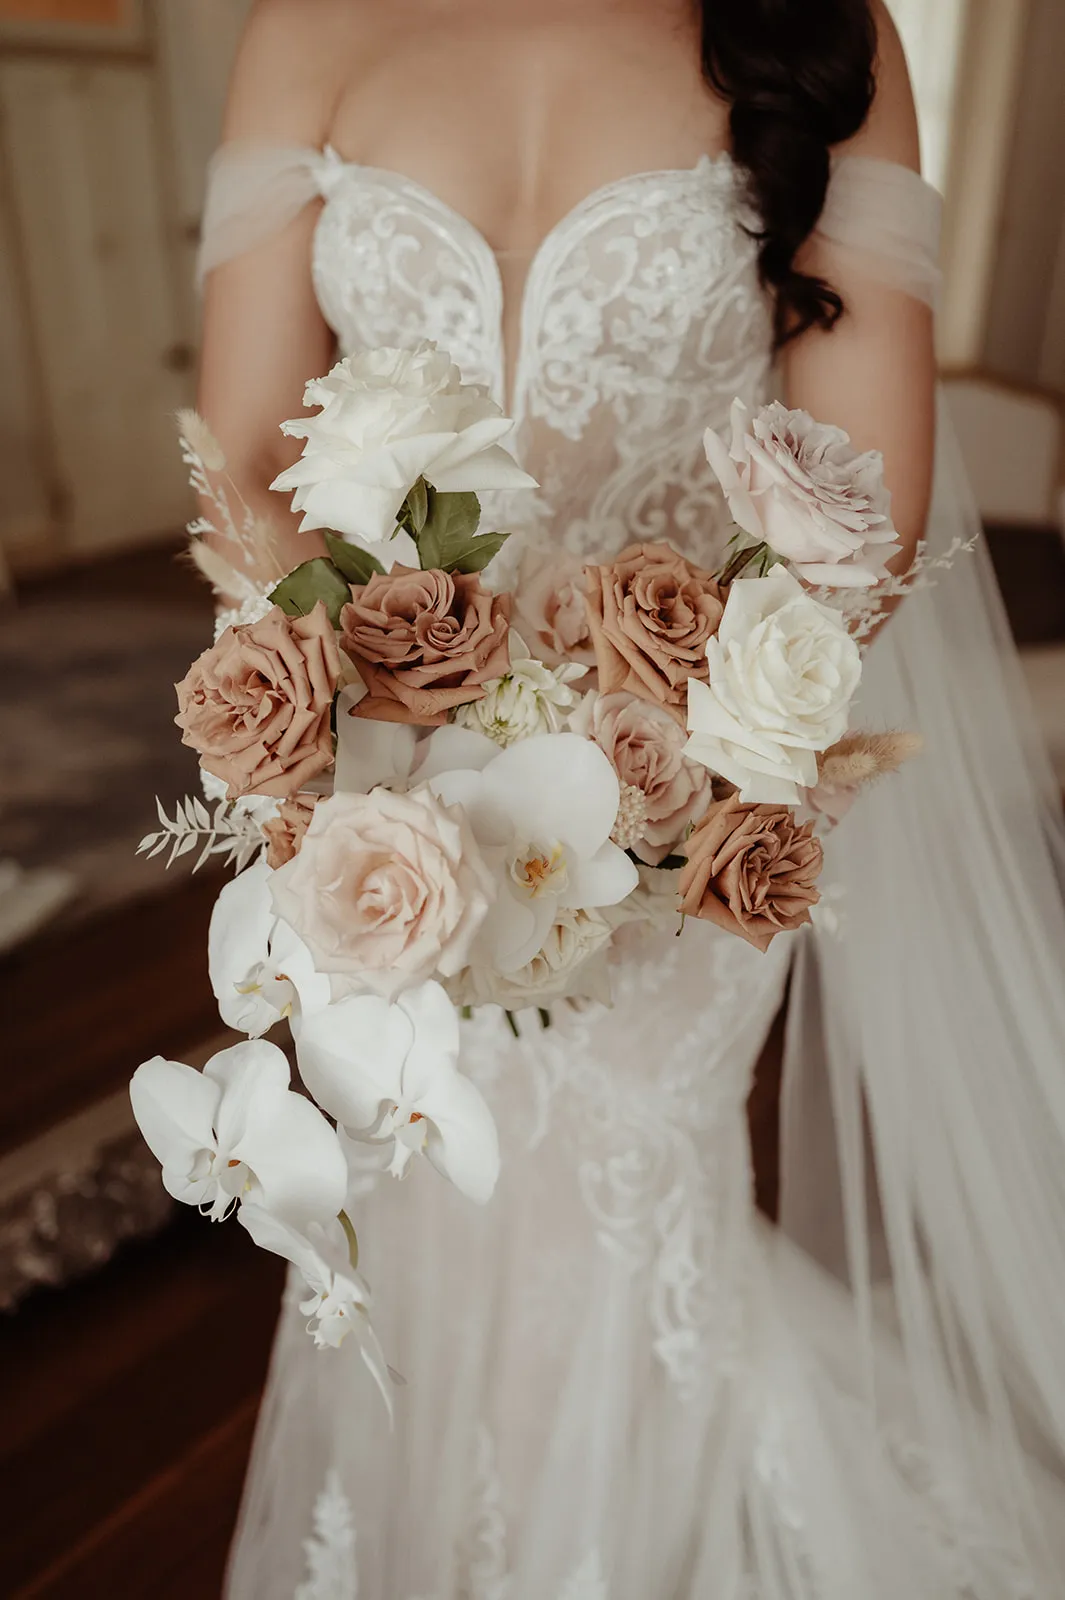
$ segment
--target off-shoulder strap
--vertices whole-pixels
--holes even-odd
[[[876,280],[933,305],[941,282],[938,261],[943,203],[938,193],[914,171],[895,163],[864,157],[850,156],[837,159],[817,233],[853,258],[854,264]]]
[[[326,192],[339,164],[333,152],[240,139],[222,145],[210,162],[198,265],[199,282],[217,266],[249,250],[286,227],[306,205]]]

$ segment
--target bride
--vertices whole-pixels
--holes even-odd
[[[496,1199],[481,1211],[424,1171],[355,1181],[382,1343],[402,1377],[392,1429],[354,1348],[316,1352],[288,1294],[226,1592],[241,1600],[1050,1600],[1065,1590],[1065,1121],[1062,833],[985,557],[958,553],[975,523],[943,431],[936,466],[933,316],[938,199],[919,177],[914,114],[899,41],[879,0],[314,0],[258,0],[241,51],[206,217],[203,406],[242,482],[259,495],[291,458],[277,426],[339,350],[435,340],[516,419],[514,450],[541,486],[535,494],[487,496],[486,522],[553,545],[562,566],[663,536],[705,567],[720,565],[729,524],[700,448],[704,427],[723,428],[735,396],[757,405],[772,389],[883,454],[908,565],[927,526],[924,576],[870,652],[860,723],[922,729],[925,756],[853,809],[829,843],[830,918],[762,954],[706,925],[637,942],[614,974],[615,1002],[511,1033],[494,1010],[466,1024],[464,1065],[493,1103],[505,1154]],[[744,1109],[755,1063],[788,989],[781,1227],[756,1218]],[[293,560],[313,553],[291,529]]]

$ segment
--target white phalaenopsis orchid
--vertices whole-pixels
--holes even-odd
[[[312,1010],[330,1003],[330,978],[316,972],[310,952],[290,926],[278,917],[270,895],[271,870],[263,860],[246,869],[222,889],[212,913],[208,944],[209,976],[224,1024],[257,1039],[300,1004]]]
[[[427,341],[410,350],[378,348],[344,359],[326,376],[307,385],[304,405],[321,408],[317,416],[283,422],[282,432],[306,441],[301,459],[275,479],[272,489],[293,491],[293,510],[303,512],[302,530],[326,528],[377,548],[378,556],[418,566],[408,535],[390,539],[406,495],[421,476],[442,492],[535,488],[535,481],[522,471],[502,443],[514,427],[482,386],[463,384],[458,367]]]
[[[518,971],[540,951],[561,910],[583,910],[618,904],[638,885],[637,867],[610,839],[620,808],[619,780],[608,759],[594,743],[570,733],[535,735],[503,750],[467,729],[442,728],[430,737],[423,773],[434,772],[429,785],[447,805],[462,805],[487,864],[496,874],[500,890],[478,935],[471,958],[506,974]],[[455,747],[455,769],[447,770],[448,750]]]
[[[361,683],[344,688],[338,697],[336,720],[337,742],[333,792],[368,794],[379,783],[397,789],[405,789],[415,760],[416,746],[416,729],[410,724],[355,717],[350,712],[365,695],[365,687]]]
[[[422,1154],[467,1197],[484,1204],[492,1195],[501,1165],[495,1122],[478,1088],[458,1071],[459,1025],[456,1010],[439,984],[431,982],[405,992],[392,1004],[377,995],[357,995],[301,1019],[294,1028],[300,1072],[310,1092],[351,1136],[383,1145],[393,1174],[401,1177],[414,1154]]]
[[[309,1319],[308,1328],[319,1348],[338,1348],[347,1337],[355,1335],[363,1359],[379,1388],[391,1415],[392,1408],[387,1366],[369,1316],[370,1294],[367,1284],[350,1260],[348,1237],[340,1221],[310,1225],[305,1233],[291,1227],[260,1205],[250,1201],[242,1207],[238,1219],[258,1246],[285,1259],[297,1268],[312,1295],[300,1304],[300,1309]]]
[[[129,1088],[134,1114],[145,1141],[161,1164],[164,1187],[177,1200],[196,1206],[219,1221],[242,1199],[252,1199],[298,1228],[335,1218],[344,1204],[348,1179],[347,1166],[337,1134],[319,1110],[290,1088],[290,1066],[282,1051],[266,1041],[246,1041],[213,1055],[201,1073],[186,1064],[156,1057],[139,1066]]]

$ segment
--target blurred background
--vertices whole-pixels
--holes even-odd
[[[0,0],[0,995],[5,1035],[0,1096],[0,1461],[6,1485],[0,1594],[27,1597],[217,1595],[280,1288],[280,1265],[229,1230],[175,1217],[131,1125],[124,1085],[137,1062],[156,1051],[197,1063],[218,1047],[218,1019],[205,974],[205,927],[219,879],[135,859],[135,842],[153,826],[156,794],[169,806],[194,786],[195,768],[173,730],[172,684],[204,644],[212,610],[207,592],[175,557],[190,507],[171,418],[194,394],[198,313],[192,283],[206,161],[216,141],[227,73],[248,0]],[[891,0],[908,48],[920,106],[927,173],[948,198],[939,356],[1037,711],[1065,783],[1065,17],[1063,0]]]

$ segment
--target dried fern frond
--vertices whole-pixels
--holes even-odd
[[[924,744],[921,735],[909,732],[888,732],[880,734],[855,733],[844,738],[819,758],[819,781],[832,788],[855,788],[895,771],[919,753]]]
[[[151,858],[169,850],[166,866],[198,849],[200,852],[192,870],[197,872],[207,859],[214,856],[222,857],[224,865],[234,865],[239,872],[265,844],[262,829],[254,817],[234,807],[227,800],[219,801],[212,814],[197,796],[187,796],[177,804],[174,817],[169,818],[157,797],[156,804],[161,830],[145,835],[135,852]]]

